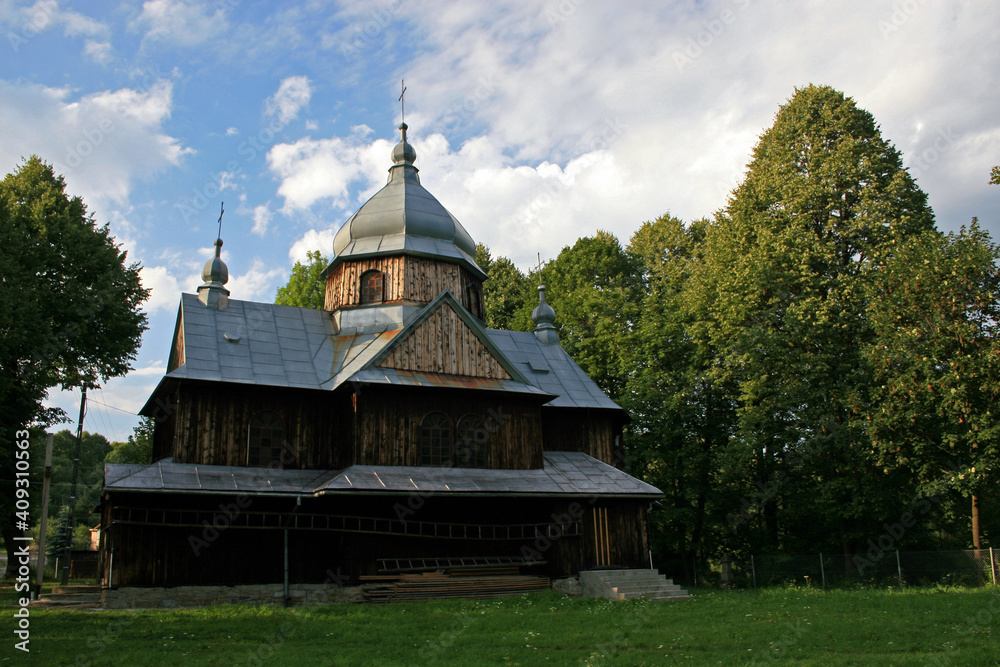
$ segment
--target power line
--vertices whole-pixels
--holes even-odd
[[[112,406],[103,402],[90,398],[89,402],[98,404],[108,408],[112,409],[134,416],[140,416],[136,413],[132,412],[128,410],[122,409],[115,406]],[[103,391],[102,396],[103,398]]]

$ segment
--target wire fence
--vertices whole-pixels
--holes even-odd
[[[819,554],[805,555],[775,554],[751,556],[748,561],[733,561],[733,585],[749,587],[764,587],[784,585],[814,585],[824,587],[835,587],[865,584],[893,586],[948,585],[974,586],[996,585],[1000,575],[1000,551],[991,548],[979,550],[902,552],[894,550],[875,550],[859,554]]]

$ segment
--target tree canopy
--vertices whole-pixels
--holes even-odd
[[[107,225],[98,226],[82,200],[65,192],[65,181],[35,155],[0,182],[0,308],[4,313],[0,335],[0,465],[0,520],[9,551],[12,547],[13,514],[13,445],[15,434],[34,422],[49,422],[55,416],[41,405],[49,387],[68,388],[103,382],[126,373],[137,352],[147,317],[139,308],[149,293],[141,285],[138,263],[128,264],[126,252],[116,243]]]
[[[294,265],[288,283],[278,288],[275,300],[275,304],[317,309],[323,309],[325,296],[325,282],[321,274],[329,262],[319,250],[307,251],[307,259],[305,263],[298,261]]]

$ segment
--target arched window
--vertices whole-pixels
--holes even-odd
[[[283,421],[278,414],[272,411],[264,411],[256,414],[250,421],[249,430],[248,466],[262,466],[285,467],[287,461],[283,460],[282,451],[285,438]]]
[[[453,459],[455,467],[486,467],[489,438],[489,432],[483,419],[477,415],[467,414],[460,418],[457,424],[457,436]]]
[[[424,416],[420,424],[420,448],[421,454],[420,459],[421,465],[436,466],[448,465],[450,461],[452,439],[452,426],[450,420],[445,414],[438,412],[433,412]]]
[[[364,272],[360,279],[360,303],[377,303],[384,301],[384,277],[382,272],[377,270],[372,270]]]

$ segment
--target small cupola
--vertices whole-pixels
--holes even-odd
[[[214,243],[215,255],[205,263],[202,273],[204,283],[198,287],[198,299],[209,308],[223,309],[228,306],[229,289],[224,288],[229,279],[228,267],[221,258],[221,249],[223,242],[221,238],[217,238]]]
[[[354,213],[334,235],[332,260],[323,273],[327,288],[324,308],[333,312],[341,327],[351,323],[376,321],[396,327],[447,289],[475,316],[484,319],[481,285],[488,277],[476,263],[476,243],[464,227],[421,183],[416,165],[417,152],[407,139],[408,126],[401,122],[399,140],[392,150],[387,183]],[[358,307],[371,312],[355,316],[344,312]]]
[[[536,337],[543,343],[549,345],[559,345],[559,337],[557,328],[553,324],[556,318],[556,314],[553,308],[545,302],[545,286],[541,283],[538,288],[539,296],[539,305],[532,311],[532,319],[536,326],[533,332]]]

